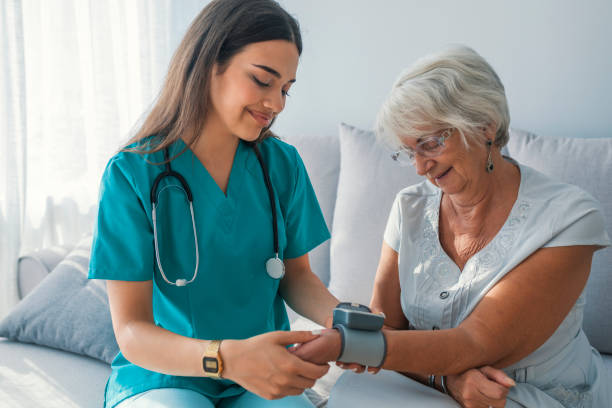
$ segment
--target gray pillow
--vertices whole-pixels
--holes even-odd
[[[561,138],[539,136],[512,128],[508,146],[509,155],[518,161],[558,180],[577,185],[595,197],[601,204],[608,234],[612,238],[612,138]],[[592,345],[601,352],[612,353],[612,291],[612,246],[595,253],[588,283],[586,289],[586,302],[583,327]]]
[[[64,259],[73,248],[73,246],[60,245],[47,248],[40,249],[20,257],[18,261],[18,279],[19,299],[22,299],[36,287],[57,265],[63,259]]]
[[[88,280],[87,276],[91,242],[91,236],[77,245],[36,288],[14,307],[7,317],[0,322],[0,336],[17,341],[42,345],[89,356],[110,363],[117,353],[118,348],[113,332],[104,280]]]
[[[313,135],[295,134],[286,138],[287,142],[295,146],[303,161],[314,189],[328,228],[331,232],[335,204],[340,166],[340,149],[338,135]],[[330,244],[330,239],[309,252],[310,264],[313,271],[326,286],[329,282]]]
[[[329,290],[341,300],[369,304],[383,239],[383,235],[391,207],[397,193],[404,188],[422,181],[423,177],[417,175],[414,167],[401,167],[391,159],[391,152],[377,142],[373,131],[364,130],[342,123],[339,130],[340,150],[340,170],[331,241],[330,276]]]

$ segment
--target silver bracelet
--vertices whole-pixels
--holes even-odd
[[[441,386],[445,394],[450,395],[446,387],[445,380],[445,375],[441,376]]]
[[[431,374],[429,377],[428,383],[429,387],[435,388],[435,375]]]

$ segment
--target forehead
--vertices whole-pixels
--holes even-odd
[[[287,81],[295,79],[299,60],[299,54],[297,48],[294,43],[284,40],[273,40],[268,41],[252,43],[244,47],[231,61],[230,65],[250,66],[255,65],[262,65],[271,68],[280,74],[282,81]]]

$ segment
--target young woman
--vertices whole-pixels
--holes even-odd
[[[303,164],[295,149],[275,138],[268,129],[284,107],[289,89],[294,82],[302,46],[298,23],[273,0],[213,0],[194,20],[173,59],[160,97],[132,142],[109,161],[101,182],[99,210],[91,256],[90,278],[107,280],[108,295],[115,334],[120,347],[106,389],[105,406],[232,407],[312,407],[302,392],[328,371],[328,366],[305,362],[286,350],[288,345],[315,339],[311,332],[290,332],[283,299],[298,313],[329,327],[332,309],[338,302],[309,268],[308,252],[330,237]]]

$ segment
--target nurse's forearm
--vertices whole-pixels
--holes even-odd
[[[202,358],[209,341],[190,338],[179,335],[145,321],[134,321],[125,325],[117,335],[118,342],[124,357],[134,364],[151,371],[178,376],[204,376],[202,364]]]
[[[302,257],[286,260],[286,274],[280,284],[280,291],[281,295],[289,306],[296,312],[325,327],[331,327],[333,308],[339,303],[338,299],[333,296],[321,281],[311,270],[308,264],[307,254]]]
[[[312,276],[295,278],[281,285],[281,294],[289,306],[299,314],[325,327],[331,327],[332,317],[332,310],[339,302],[328,290],[318,278],[317,276],[311,273]]]

